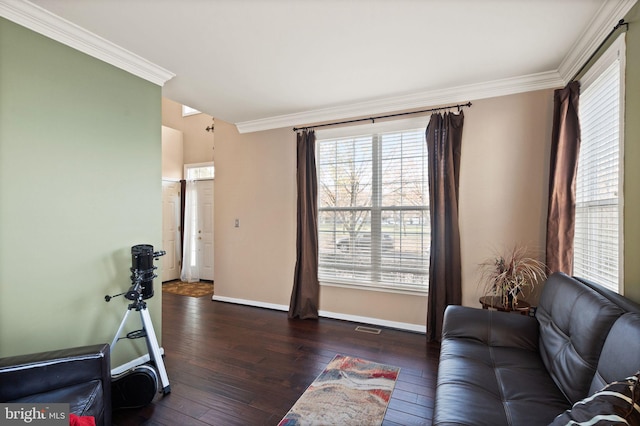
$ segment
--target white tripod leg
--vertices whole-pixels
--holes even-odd
[[[112,352],[114,347],[118,341],[123,328],[124,328],[127,319],[130,312],[130,310],[127,310],[119,327],[112,342],[110,347],[110,351]]]
[[[146,340],[150,357],[159,372],[162,385],[162,391],[164,395],[171,393],[169,381],[164,364],[152,322],[149,312],[146,307],[140,310],[143,327],[146,334]]]

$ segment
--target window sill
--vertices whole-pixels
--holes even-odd
[[[428,290],[413,289],[380,285],[352,284],[353,283],[334,281],[320,281],[321,286],[346,288],[358,290],[391,293],[420,296],[425,297],[428,295]]]

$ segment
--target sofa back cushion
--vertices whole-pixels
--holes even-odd
[[[600,294],[613,302],[627,312],[634,312],[640,314],[640,305],[634,302],[620,294],[614,292],[606,288],[601,285],[586,279],[579,277],[572,277],[590,287]]]
[[[640,370],[640,314],[636,313],[626,313],[615,322],[606,338],[598,364],[597,369],[591,384],[589,396],[600,390],[609,383],[623,379],[632,375]]]
[[[614,323],[624,312],[622,308],[581,282],[562,273],[554,273],[548,279],[542,292],[536,316],[540,326],[540,353],[545,366],[558,387],[572,404],[586,397],[589,393],[603,345],[607,335]]]

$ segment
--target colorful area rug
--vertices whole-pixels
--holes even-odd
[[[319,425],[379,425],[383,422],[387,407],[399,373],[400,368],[372,362],[357,358],[340,355],[336,355],[323,371],[307,389],[281,421],[278,426]]]
[[[163,292],[193,297],[202,297],[208,295],[213,295],[214,289],[214,284],[209,282],[200,282],[188,283],[180,281],[171,281],[173,282],[163,283],[162,288]]]

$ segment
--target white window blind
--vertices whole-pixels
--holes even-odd
[[[317,140],[317,151],[319,222],[319,280],[324,283],[331,283],[421,291],[427,291],[430,238],[429,200],[427,176],[427,152],[424,128],[414,130],[385,132]]]
[[[621,111],[623,64],[624,45],[614,44],[614,52],[603,56],[591,76],[585,76],[586,85],[583,83],[579,109],[581,132],[581,143],[576,184],[576,207],[574,253],[574,275],[592,280],[616,292],[620,292],[621,272],[621,214],[622,210],[621,173]]]

